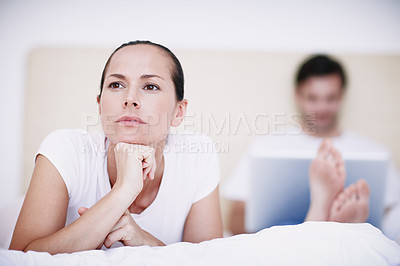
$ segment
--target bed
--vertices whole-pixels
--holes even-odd
[[[203,242],[199,244],[183,243],[178,243],[163,247],[122,247],[106,250],[97,250],[78,252],[70,254],[60,254],[52,256],[48,253],[30,251],[26,253],[19,251],[0,250],[0,265],[364,265],[400,265],[400,246],[387,238],[376,228],[369,224],[344,224],[329,222],[307,222],[299,225],[287,226],[278,226],[263,230],[254,234],[246,234]]]

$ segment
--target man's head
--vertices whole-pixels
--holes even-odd
[[[304,119],[315,122],[317,132],[322,133],[328,133],[332,130],[335,130],[346,83],[346,79],[344,71],[341,65],[336,61],[325,55],[315,55],[306,60],[299,68],[296,78],[296,103]]]

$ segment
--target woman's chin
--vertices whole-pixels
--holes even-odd
[[[122,138],[118,141],[121,142],[132,144],[144,145],[148,145],[151,144],[147,141],[140,138],[124,137],[126,138]]]
[[[116,144],[121,142],[131,144],[136,144],[140,145],[153,146],[163,143],[163,140],[166,139],[167,135],[158,135],[154,136],[154,134],[150,134],[146,133],[147,134],[139,133],[131,133],[127,134],[127,133],[118,132],[117,134],[106,134],[107,137],[111,143]]]
[[[108,136],[108,137],[112,143],[116,144],[121,142],[130,144],[149,145],[150,143],[146,137],[144,136],[139,136],[131,134],[127,135],[126,134],[124,135],[120,135]]]

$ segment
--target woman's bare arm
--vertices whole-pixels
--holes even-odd
[[[149,165],[153,166],[154,152],[152,148],[135,145],[123,144],[117,146],[116,152],[117,170],[117,180],[111,191],[93,206],[83,215],[71,224],[64,228],[69,198],[66,186],[60,174],[47,158],[41,155],[37,157],[36,163],[30,186],[27,193],[20,215],[18,219],[11,244],[9,249],[44,251],[54,254],[94,249],[101,245],[114,226],[140,192],[143,186],[143,172],[142,165],[144,161]],[[154,173],[154,169],[149,172]]]
[[[148,232],[144,230],[135,222],[130,213],[127,209],[123,215],[112,229],[105,239],[104,244],[109,249],[115,242],[120,241],[126,246],[141,246],[145,245],[150,246],[165,246],[165,244],[161,241]],[[82,206],[79,210],[80,215],[83,215],[88,209]]]
[[[23,250],[32,242],[36,239],[53,234],[64,227],[65,223],[68,204],[68,194],[66,186],[57,170],[46,157],[39,155],[37,158],[36,163],[29,188],[27,193],[15,227],[13,236],[9,249]]]
[[[221,215],[219,193],[219,188],[217,187],[213,192],[206,197],[199,201],[193,204],[186,220],[183,236],[183,241],[187,242],[198,243],[204,241],[222,237],[223,235],[223,230],[222,219]]]
[[[94,249],[101,244],[114,225],[134,199],[132,193],[127,192],[123,193],[123,188],[114,187],[113,190],[91,208],[87,213],[65,228],[65,223],[68,204],[68,192],[62,178],[57,170],[46,157],[39,155],[37,158],[32,180],[29,188],[14,231],[14,234],[9,249],[24,250],[46,251],[53,254]]]
[[[230,232],[234,235],[246,233],[245,230],[245,224],[244,226],[245,220],[245,203],[242,201],[232,201],[231,204],[231,209],[228,218],[228,228]]]

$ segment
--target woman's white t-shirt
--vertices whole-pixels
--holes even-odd
[[[213,149],[213,144],[209,137],[201,134],[169,134],[164,151],[164,172],[158,193],[152,203],[141,214],[131,214],[138,225],[166,244],[182,241],[183,232],[186,219],[193,203],[197,202],[207,196],[218,186],[220,178],[218,155]],[[83,207],[90,208],[111,190],[107,167],[107,156],[108,140],[102,132],[91,133],[78,129],[61,129],[53,132],[45,138],[35,156],[42,153],[56,168],[65,182],[69,196],[66,226],[79,218],[78,208]]]

